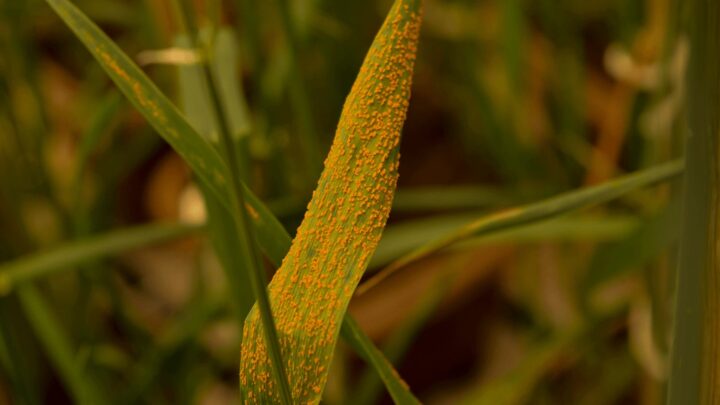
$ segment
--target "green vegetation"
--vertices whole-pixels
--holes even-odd
[[[290,1],[148,0],[0,0],[0,403],[156,404],[160,403],[405,404],[430,403],[511,404],[717,403],[718,351],[717,175],[720,98],[720,7],[712,0],[475,1],[465,0]]]

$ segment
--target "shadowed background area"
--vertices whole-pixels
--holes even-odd
[[[446,247],[430,250],[399,266],[396,261],[494,213],[609,182],[682,156],[684,130],[684,77],[690,49],[683,31],[687,10],[672,0],[426,0],[409,110],[402,137],[399,184],[388,224],[363,281],[391,266],[395,271],[381,280],[363,285],[350,303],[350,314],[387,355],[420,401],[431,404],[655,404],[664,403],[680,207],[670,190],[676,171],[608,198],[622,184],[613,182],[600,196],[551,216],[485,233],[471,231]],[[68,381],[104,392],[112,403],[155,403],[229,404],[238,402],[239,322],[228,298],[239,291],[221,268],[228,254],[209,241],[222,224],[207,224],[203,194],[188,167],[120,93],[75,36],[43,0],[0,0],[0,404],[74,403]],[[383,0],[196,0],[191,7],[203,41],[214,52],[211,62],[245,182],[269,207],[293,236],[317,182],[345,99],[372,40],[392,2]],[[175,103],[199,133],[217,141],[219,131],[205,118],[211,114],[195,53],[170,0],[74,0],[74,4],[103,29]],[[340,340],[323,397],[324,404],[392,404],[379,378]],[[35,286],[32,294],[15,294],[21,281]],[[71,374],[78,369],[93,382]],[[239,299],[252,304],[252,294]]]

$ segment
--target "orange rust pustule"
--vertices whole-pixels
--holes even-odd
[[[317,403],[320,399],[342,320],[351,297],[378,243],[389,214],[397,179],[400,135],[406,115],[421,21],[421,0],[396,0],[367,55],[344,106],[333,144],[325,161],[325,167],[291,248],[269,286],[270,299],[295,403]],[[240,377],[244,403],[271,403],[280,401],[276,391],[258,312],[254,307],[245,322]]]

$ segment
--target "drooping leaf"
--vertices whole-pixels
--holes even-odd
[[[410,85],[420,27],[420,0],[396,0],[370,49],[343,109],[335,138],[318,185],[290,250],[269,286],[269,292],[294,400],[299,403],[318,403],[322,393],[344,313],[351,297],[376,247],[390,211],[397,178],[398,148],[409,99]],[[266,403],[277,400],[258,313],[255,307],[246,320],[243,340],[240,376],[244,402],[249,403]]]

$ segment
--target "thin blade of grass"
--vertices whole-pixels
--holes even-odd
[[[676,161],[661,165],[596,186],[573,191],[545,200],[492,214],[482,217],[440,237],[418,248],[396,260],[358,288],[357,294],[362,294],[408,264],[442,250],[459,241],[475,236],[485,235],[526,225],[568,213],[583,208],[603,203],[619,197],[633,190],[668,180],[680,174],[683,169],[683,162]]]
[[[298,60],[299,48],[298,33],[291,13],[289,1],[285,0],[275,0],[281,16],[281,21],[286,41],[290,76],[288,81],[291,103],[298,124],[300,139],[298,139],[303,155],[303,160],[306,170],[306,177],[309,185],[313,185],[322,169],[321,162],[321,153],[320,143],[313,115],[309,107],[314,104],[311,100],[305,84]]]
[[[683,3],[690,7],[691,53],[686,79],[688,92],[687,122],[690,132],[686,139],[685,155],[687,168],[683,181],[683,228],[680,247],[671,355],[671,365],[668,389],[668,404],[673,405],[701,403],[706,404],[720,404],[720,306],[720,249],[718,232],[720,228],[720,211],[718,207],[720,160],[718,148],[720,144],[720,65],[717,58],[720,47],[720,3],[714,0],[696,0]]]
[[[17,334],[26,328],[17,326],[11,330],[7,328],[0,328],[0,353],[2,367],[2,371],[15,391],[17,402],[30,405],[37,405],[42,403],[37,388],[38,377],[33,368],[35,361],[27,356],[22,354],[25,352],[19,347]],[[9,300],[4,299],[0,301],[0,324],[5,325],[17,324],[12,321],[18,322],[12,317],[17,317],[21,314],[14,312],[16,307],[10,304]]]
[[[398,377],[392,365],[378,349],[374,345],[367,335],[363,333],[360,327],[352,318],[346,317],[342,323],[342,330],[347,342],[359,353],[368,364],[372,365],[375,370],[385,384],[388,391],[396,404],[421,404],[410,392],[405,382]]]
[[[603,241],[612,240],[625,235],[638,224],[638,220],[630,216],[613,215],[603,217],[581,216],[575,216],[568,218],[559,218],[517,228],[503,231],[481,237],[468,239],[462,243],[458,243],[458,248],[474,247],[480,244],[506,243],[510,242],[517,243],[556,240],[582,240]],[[469,213],[467,214],[441,215],[410,221],[387,227],[369,265],[371,269],[387,265],[396,259],[436,239],[438,235],[451,232],[483,215],[482,213]]]
[[[450,277],[443,276],[439,278],[438,283],[421,301],[417,307],[389,338],[382,349],[390,363],[397,364],[403,358],[415,338],[437,309],[450,286]],[[384,374],[380,372],[380,367],[374,367],[365,371],[359,379],[351,405],[371,405],[376,403],[380,395]],[[396,403],[404,398],[397,393],[389,392]],[[365,337],[357,336],[355,344],[362,343]],[[351,332],[357,329],[358,325],[347,325]],[[386,381],[386,387],[394,386],[394,381]],[[347,328],[344,323],[342,328]]]
[[[140,403],[143,396],[162,371],[169,359],[174,355],[185,345],[194,341],[204,326],[217,315],[218,315],[226,304],[224,297],[210,297],[202,302],[189,306],[187,312],[181,315],[159,338],[156,346],[149,350],[136,364],[127,384],[121,403],[128,404]]]
[[[592,289],[627,272],[640,269],[652,259],[657,257],[677,240],[680,226],[677,209],[673,207],[667,207],[660,213],[646,220],[625,238],[600,247],[596,251],[591,260],[588,271],[583,277],[580,287],[580,297],[588,298]]]
[[[223,268],[228,284],[227,289],[231,296],[231,302],[240,330],[247,315],[255,301],[255,296],[250,285],[249,276],[243,269],[242,258],[237,254],[238,238],[234,222],[228,220],[232,215],[217,199],[214,194],[201,187],[207,213],[207,232],[214,251]]]
[[[272,365],[269,371],[278,387],[279,398],[283,404],[291,404],[293,401],[278,338],[275,322],[266,289],[267,282],[260,254],[245,206],[245,197],[242,190],[240,175],[240,160],[236,153],[227,113],[222,98],[218,81],[207,57],[201,59],[202,83],[210,100],[213,123],[218,127],[221,149],[228,165],[230,181],[229,187],[230,193],[230,219],[234,224],[236,237],[231,240],[236,243],[239,266],[237,270],[244,269],[252,290],[260,316],[268,357]],[[211,51],[203,46],[188,2],[184,0],[175,0],[181,23],[185,27],[195,48],[204,50],[206,55]],[[225,268],[227,274],[237,269]],[[232,295],[243,291],[231,291]]]
[[[573,344],[577,344],[578,337],[577,333],[565,332],[567,334],[551,337],[548,341],[539,344],[524,354],[522,363],[507,375],[494,379],[487,383],[482,385],[468,393],[458,401],[459,404],[474,405],[520,404],[528,400],[536,386],[553,365]]]
[[[241,96],[242,84],[235,73],[239,70],[237,52],[238,46],[233,30],[221,26],[213,36],[207,28],[199,33],[203,43],[214,40],[208,47],[212,49],[212,54],[208,55],[213,72],[218,79],[220,98],[227,113],[228,123],[234,141],[238,141],[250,131],[249,114],[245,99]],[[182,64],[178,66],[180,98],[183,111],[188,120],[199,133],[213,140],[217,140],[219,129],[213,118],[212,106],[207,101],[208,96],[203,79],[203,73],[201,67],[196,64]],[[176,37],[175,45],[184,48],[192,47],[192,43],[186,34]]]
[[[325,168],[291,248],[269,286],[270,297],[277,323],[281,346],[288,361],[287,369],[294,400],[303,403],[318,403],[321,397],[343,317],[352,294],[372,255],[388,217],[397,180],[398,152],[400,136],[407,109],[420,25],[420,0],[396,0],[368,53],[343,109],[333,145],[326,160]],[[265,403],[277,400],[276,388],[268,378],[271,369],[267,358],[258,311],[254,307],[246,321],[243,339],[240,374],[244,402],[249,403]]]
[[[92,376],[80,369],[67,338],[63,332],[61,326],[53,316],[37,290],[31,285],[26,285],[17,290],[23,308],[30,323],[50,359],[64,381],[76,403],[91,405],[109,403],[103,397],[93,380]]]
[[[209,94],[209,103],[212,107],[213,121],[219,130],[220,140],[230,172],[230,186],[233,202],[229,218],[234,220],[236,238],[229,239],[237,244],[237,255],[240,261],[238,269],[244,269],[254,296],[262,324],[267,353],[272,365],[270,371],[277,386],[280,399],[284,404],[290,405],[293,401],[273,315],[266,289],[267,282],[262,261],[245,205],[245,200],[242,185],[239,158],[236,153],[227,113],[223,104],[218,81],[211,68],[209,56],[201,60],[202,81]],[[202,48],[193,16],[186,0],[176,0],[177,9],[190,37],[191,42],[197,50]],[[211,55],[210,49],[205,47],[205,55]],[[234,269],[225,268],[227,273],[231,273]],[[232,291],[231,294],[238,294],[244,291]]]
[[[89,50],[98,62],[125,95],[167,142],[183,157],[193,170],[217,196],[228,209],[232,208],[232,200],[228,192],[228,168],[210,143],[197,133],[176,108],[138,67],[94,24],[79,10],[66,0],[46,0],[49,3]],[[251,221],[256,230],[258,243],[269,257],[283,257],[289,245],[280,235],[286,235],[287,232],[261,201],[243,183],[242,190],[245,196],[247,210]]]
[[[194,34],[192,40],[188,32],[192,21],[185,21],[190,17],[181,17],[181,25],[185,27],[185,31],[175,39],[175,44],[180,47],[191,49],[195,52],[200,52],[195,48],[201,44],[205,45],[207,59],[200,63],[209,66],[216,77],[219,89],[215,89],[222,107],[228,114],[218,114],[228,117],[227,127],[235,145],[245,139],[250,126],[248,113],[241,86],[236,76],[238,61],[236,51],[237,45],[232,31],[228,28],[206,29]],[[206,186],[200,184],[208,218],[208,232],[213,248],[221,263],[230,286],[231,300],[240,329],[255,300],[248,272],[243,270],[243,259],[236,251],[241,242],[232,218],[232,214]],[[217,141],[222,127],[217,122],[206,78],[205,68],[199,64],[178,65],[178,82],[180,90],[180,103],[188,120],[197,131],[208,139]],[[247,155],[238,153],[238,165],[242,168],[239,173],[245,181],[249,168]],[[183,7],[179,3],[175,7]]]
[[[452,187],[421,187],[405,189],[399,189],[396,193],[393,203],[393,213],[401,212],[406,213],[432,211],[437,211],[467,209],[477,209],[505,204],[513,199],[503,190],[488,187],[468,186],[454,186]]]
[[[47,0],[47,2],[65,22],[98,61],[102,67],[130,101],[155,129],[183,158],[198,176],[204,180],[218,195],[223,196],[227,193],[228,183],[226,166],[214,148],[192,128],[172,103],[140,69],[93,23],[77,8],[66,0]]]
[[[40,398],[40,393],[37,387],[37,383],[40,379],[40,364],[38,357],[35,353],[38,346],[30,337],[32,332],[27,326],[22,313],[21,305],[15,297],[0,298],[0,325],[14,325],[14,328],[0,328],[0,344],[6,348],[7,362],[8,369],[2,370],[16,390],[18,403],[33,405],[38,405],[43,403]]]
[[[202,226],[181,224],[151,224],[115,231],[102,235],[97,235],[83,240],[75,241],[41,253],[37,253],[5,263],[0,264],[0,296],[8,293],[19,285],[92,260],[126,251],[132,249],[183,237],[202,231]]]

